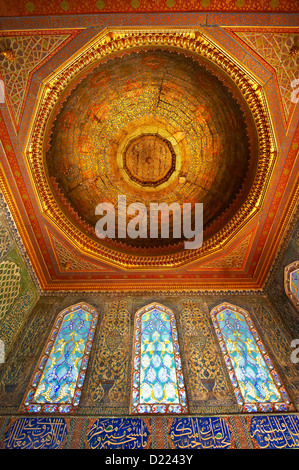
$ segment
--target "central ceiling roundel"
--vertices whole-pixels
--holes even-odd
[[[56,108],[52,124],[48,127],[47,144],[45,159],[49,181],[56,199],[67,215],[82,231],[95,240],[94,229],[99,217],[94,213],[98,204],[104,202],[112,203],[117,211],[118,195],[126,195],[128,205],[134,202],[141,202],[148,208],[151,203],[190,203],[203,202],[204,220],[204,239],[210,237],[222,228],[233,216],[246,198],[253,182],[256,163],[252,150],[256,147],[256,136],[252,122],[237,89],[229,79],[208,61],[198,60],[179,51],[149,48],[116,56],[99,64],[71,88]],[[123,250],[128,253],[157,253],[183,250],[183,240],[173,237],[171,232],[169,238],[129,238],[97,240],[109,247]]]
[[[170,143],[166,140],[162,138],[157,134],[143,134],[130,141],[123,154],[123,165],[131,179],[139,183],[143,186],[157,186],[168,179],[173,172],[175,167],[176,157],[175,153]]]

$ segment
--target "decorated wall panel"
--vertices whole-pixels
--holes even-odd
[[[188,417],[153,417],[143,418],[133,417],[110,418],[58,417],[23,417],[6,420],[0,418],[0,433],[2,437],[0,448],[5,449],[118,449],[174,449],[178,450],[225,449],[299,449],[299,414],[277,414],[273,416],[243,416],[230,415],[204,417],[200,416]]]
[[[132,337],[131,314],[129,308],[129,301],[125,299],[102,303],[102,319],[95,338],[90,366],[86,379],[86,385],[82,392],[81,413],[125,414],[129,412],[130,382],[130,374]]]
[[[266,288],[268,303],[263,307],[257,302],[253,303],[252,309],[257,317],[262,329],[264,337],[267,338],[269,350],[272,354],[280,368],[289,391],[292,393],[298,409],[299,397],[299,366],[298,355],[292,346],[292,342],[298,340],[299,336],[299,332],[298,309],[288,294],[286,287],[287,278],[286,273],[288,266],[293,266],[299,258],[299,232],[298,217],[295,217],[289,229],[288,234],[284,240],[280,251],[274,263],[271,271],[268,277]],[[293,352],[295,352],[295,357],[291,357]]]
[[[82,298],[75,295],[55,296],[42,296],[24,327],[12,356],[5,364],[0,375],[0,382],[3,392],[0,411],[7,413],[18,411],[51,329],[59,312],[80,300],[86,302],[99,312],[99,319],[96,329],[78,411],[82,415],[113,416],[126,415],[130,414],[130,408],[133,366],[133,340],[134,318],[137,311],[155,300],[175,312],[183,373],[189,410],[190,415],[240,412],[223,355],[211,320],[210,311],[225,300],[248,311],[278,374],[290,396],[291,401],[295,406],[298,401],[298,365],[291,361],[291,338],[269,300],[262,296],[232,296],[221,297],[212,295],[187,297],[182,294],[175,297],[171,295],[151,297],[141,295],[129,296],[121,295],[99,294]]]
[[[290,359],[291,348],[288,334],[268,299],[260,295],[250,296],[220,295],[188,296],[183,294],[158,296],[140,295],[131,296],[102,294],[82,297],[73,294],[62,296],[42,296],[26,322],[16,345],[13,356],[6,362],[0,375],[1,393],[0,421],[1,447],[40,448],[47,446],[55,448],[125,448],[129,449],[154,448],[176,449],[231,448],[255,448],[298,447],[298,412],[252,415],[240,411],[212,322],[210,312],[216,306],[225,301],[248,311],[296,409],[298,410],[297,367]],[[99,312],[99,316],[79,407],[76,414],[65,414],[62,419],[54,415],[21,413],[21,405],[50,332],[60,311],[78,302],[87,302]],[[155,300],[175,312],[182,366],[188,401],[188,412],[187,416],[169,415],[156,416],[150,415],[130,415],[133,356],[133,335],[135,314],[143,306],[148,305]],[[32,426],[37,429],[32,440]],[[282,434],[282,428],[288,433]]]
[[[220,409],[233,412],[237,410],[236,402],[233,395],[229,379],[215,338],[206,311],[202,303],[195,300],[187,300],[181,302],[181,309],[179,317],[184,351],[184,356],[185,372],[187,383],[190,412],[196,413],[200,411],[211,412],[216,412]]]
[[[289,281],[287,273],[289,266],[294,266],[299,259],[299,234],[298,211],[290,227],[288,233],[284,240],[280,251],[271,269],[266,286],[267,295],[271,303],[272,308],[276,311],[278,316],[291,337],[294,338],[299,338],[299,332],[298,311],[295,300],[291,294]]]
[[[24,260],[21,244],[15,227],[3,198],[0,193],[0,296],[0,338],[4,343],[6,357],[7,356],[18,334],[36,301],[38,297],[38,292],[33,281],[31,274]]]

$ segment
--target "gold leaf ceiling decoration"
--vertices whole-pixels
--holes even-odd
[[[150,203],[165,202],[170,205],[175,202],[180,204],[202,202],[204,209],[204,226],[215,231],[231,218],[232,214],[245,199],[252,184],[256,162],[250,152],[250,140],[255,149],[257,145],[252,123],[246,124],[240,107],[230,92],[217,77],[193,59],[176,52],[150,51],[132,53],[100,65],[70,93],[51,128],[46,161],[52,183],[63,197],[89,227],[88,233],[92,235],[98,218],[95,214],[95,207],[102,202],[108,202],[117,208],[118,195],[126,195],[128,205],[137,201],[145,204],[149,214]],[[169,239],[115,239],[125,248],[151,248],[150,254],[158,253],[162,247],[172,247],[179,243],[170,235]],[[116,244],[113,240],[106,240],[106,244]],[[178,181],[184,176],[184,184]]]
[[[181,265],[219,249],[260,210],[276,156],[275,142],[262,90],[259,84],[213,44],[207,36],[198,32],[107,32],[91,43],[86,50],[52,75],[41,91],[32,124],[32,130],[28,138],[26,154],[44,216],[64,233],[70,242],[84,253],[117,266],[129,268],[134,266],[154,268]],[[118,194],[126,194],[129,203],[139,201],[147,205],[151,202],[201,202],[204,206],[204,244],[198,250],[183,250],[183,244],[172,238],[168,240],[98,240],[94,233],[96,204],[106,201],[116,205]]]

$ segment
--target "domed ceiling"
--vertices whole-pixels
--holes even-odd
[[[193,11],[188,13],[144,15],[108,14],[45,17],[37,17],[35,8],[32,17],[20,18],[4,19],[5,27],[1,33],[1,44],[14,52],[12,62],[3,53],[0,59],[1,77],[5,86],[5,102],[0,111],[1,145],[0,187],[8,205],[42,291],[174,291],[250,290],[264,287],[274,261],[292,222],[298,198],[296,161],[299,147],[298,104],[292,102],[296,72],[295,16],[282,14],[254,15]],[[185,237],[152,238],[98,238],[94,230],[101,216],[95,214],[97,206],[104,201],[117,208],[119,195],[126,195],[127,208],[133,202],[146,204],[147,211],[151,203],[203,204],[204,214],[203,244],[200,248],[185,249]],[[131,214],[126,220],[130,224],[134,218]]]
[[[231,80],[209,61],[177,51],[150,48],[114,57],[98,65],[69,88],[63,99],[58,102],[47,129],[46,139],[45,160],[48,179],[57,202],[70,220],[85,233],[99,243],[126,252],[152,254],[183,250],[183,239],[175,238],[170,230],[170,238],[118,238],[112,239],[99,240],[95,235],[95,226],[100,217],[95,214],[96,205],[103,202],[110,202],[117,209],[119,195],[126,195],[127,206],[134,202],[142,202],[149,209],[150,203],[192,203],[203,203],[204,219],[204,241],[216,233],[231,219],[246,198],[253,182],[258,158],[257,133],[250,113],[245,101]]]

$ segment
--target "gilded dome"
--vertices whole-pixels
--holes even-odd
[[[150,49],[114,56],[81,77],[59,104],[48,132],[45,161],[49,179],[57,199],[68,215],[84,232],[95,238],[94,229],[99,217],[94,212],[100,202],[109,202],[117,209],[118,195],[126,195],[127,203],[141,202],[148,208],[150,203],[190,203],[203,202],[204,238],[211,236],[227,223],[245,200],[253,181],[257,157],[257,139],[253,123],[245,103],[233,82],[219,69],[208,61],[178,52],[159,49]],[[109,246],[117,246],[129,252],[139,250],[153,252],[164,250],[181,250],[183,246],[182,239],[174,238],[171,231],[169,238],[128,238],[97,240]]]

